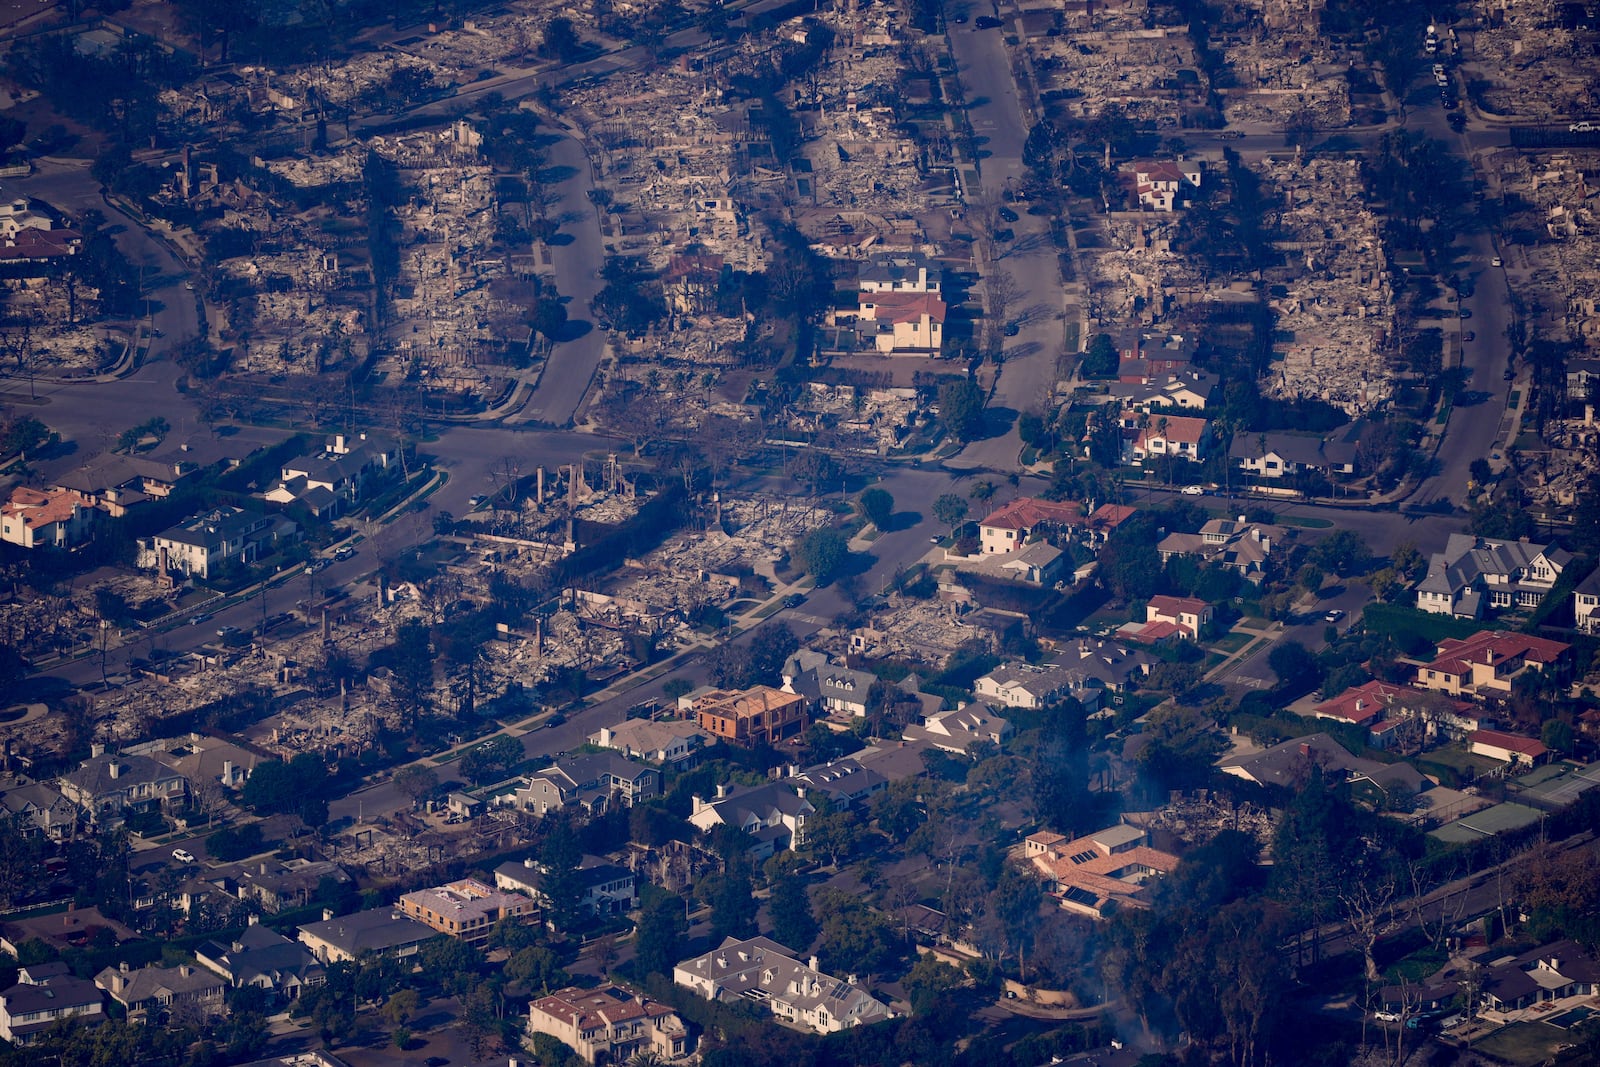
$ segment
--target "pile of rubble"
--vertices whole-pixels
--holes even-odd
[[[757,166],[741,175],[740,148],[748,139],[749,102],[730,103],[717,75],[677,68],[614,75],[601,85],[572,91],[567,108],[577,127],[587,131],[598,185],[612,196],[604,226],[610,253],[641,257],[659,272],[691,243],[705,254],[717,256],[735,270],[754,272],[765,268],[764,232],[751,226],[739,196],[761,183],[784,183],[782,172]]]
[[[1178,71],[1198,72],[1196,55],[1186,26],[1171,12],[1155,11],[1169,16],[1164,25],[1150,25],[1144,5],[1095,5],[1087,24],[1071,33],[1056,33],[1053,19],[1030,16],[1027,42],[1040,98],[1073,117],[1092,118],[1115,106],[1132,120],[1155,122],[1161,129],[1178,127],[1184,103],[1204,99],[1199,78],[1179,80]],[[1069,24],[1085,21],[1069,16]]]
[[[1282,197],[1280,249],[1291,262],[1262,280],[1282,294],[1270,298],[1280,338],[1275,354],[1281,359],[1262,383],[1264,394],[1277,397],[1315,396],[1359,416],[1389,396],[1391,385],[1383,350],[1394,329],[1394,301],[1377,218],[1366,204],[1360,164],[1355,160],[1291,158],[1264,162],[1265,173]]]
[[[817,110],[803,112],[809,141],[804,148],[810,167],[810,200],[820,206],[916,214],[931,207],[924,184],[924,158],[919,144],[905,134],[897,108],[903,109],[907,102],[898,98],[897,84],[907,58],[897,46],[918,47],[905,41],[905,32],[894,24],[896,11],[875,8],[864,14],[823,13],[822,20],[832,22],[837,36],[832,58],[805,87],[805,102]],[[924,55],[919,66],[931,70],[934,59]]]
[[[1535,0],[1495,7],[1493,19],[1472,34],[1472,74],[1481,84],[1480,106],[1493,114],[1525,120],[1562,120],[1591,113],[1597,103],[1589,41],[1563,26],[1564,9],[1570,6],[1557,0]]]
[[[991,636],[989,631],[964,621],[950,606],[941,603],[909,599],[896,599],[884,610],[875,614],[868,625],[852,632],[848,638],[849,651],[870,659],[893,658],[923,663],[932,671],[940,670],[947,664],[951,655],[966,642],[976,639],[985,640]]]
[[[899,446],[909,432],[921,407],[914,388],[888,388],[868,389],[845,385],[833,386],[810,382],[808,389],[795,404],[785,428],[810,435],[826,428],[841,436],[845,446],[882,455]]]
[[[1194,302],[1213,285],[1226,279],[1211,279],[1197,259],[1174,252],[1170,246],[1174,216],[1165,213],[1117,212],[1104,219],[1106,238],[1103,248],[1079,253],[1085,269],[1089,310],[1094,319],[1103,324],[1138,322],[1153,324],[1166,316],[1179,303]]]
[[[1272,0],[1259,0],[1233,8],[1241,23],[1224,36],[1223,52],[1236,84],[1222,92],[1224,113],[1230,122],[1286,124],[1308,121],[1322,129],[1344,128],[1353,119],[1350,74],[1352,58],[1343,46],[1333,44],[1319,35],[1318,4],[1293,6]]]
[[[1600,215],[1590,183],[1596,173],[1586,159],[1567,153],[1527,154],[1505,150],[1492,155],[1487,166],[1497,174],[1501,190],[1530,206],[1530,213],[1512,221],[1523,232],[1543,230],[1543,239],[1507,250],[1507,266],[1516,289],[1543,294],[1545,298],[1528,302],[1540,310],[1533,325],[1533,334],[1561,341],[1576,341],[1591,347],[1600,342],[1600,314],[1596,294],[1600,289]]]

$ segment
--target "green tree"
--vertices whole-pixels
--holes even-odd
[[[1285,639],[1277,643],[1269,654],[1268,662],[1282,687],[1286,687],[1305,684],[1317,671],[1316,660],[1304,646],[1294,641]]]
[[[795,560],[819,585],[826,584],[842,571],[849,557],[848,539],[841,531],[829,528],[813,530],[801,538],[795,546],[793,554]]]
[[[966,442],[979,438],[983,434],[985,419],[985,399],[982,389],[969,378],[943,384],[938,391],[939,415],[940,421],[947,433],[958,441]]]
[[[920,1016],[933,1012],[940,1003],[941,995],[964,984],[963,973],[930,952],[919,956],[903,981],[914,1013]]]
[[[892,495],[884,489],[874,487],[866,490],[860,495],[859,504],[861,512],[873,526],[882,531],[889,530],[894,512],[894,501]]]
[[[863,977],[887,971],[900,955],[899,943],[889,923],[857,894],[830,888],[819,894],[817,901],[818,910],[823,917],[819,950],[824,970],[837,974],[856,974]]]
[[[503,972],[507,978],[520,983],[531,990],[544,994],[570,983],[571,977],[560,965],[559,958],[550,949],[540,946],[534,946],[521,949],[512,955],[503,966]]]
[[[413,807],[423,799],[436,791],[439,785],[438,775],[431,769],[418,764],[413,764],[402,767],[395,772],[392,781],[395,788],[411,800]]]
[[[968,515],[968,506],[965,500],[953,493],[945,493],[936,498],[933,507],[933,512],[936,519],[950,528],[953,535],[956,528]]]
[[[427,625],[421,619],[409,619],[400,626],[393,650],[394,697],[405,730],[415,739],[420,722],[432,710],[434,681],[434,651]]]
[[[558,816],[547,817],[551,827],[538,849],[538,858],[544,872],[541,888],[551,923],[556,930],[569,931],[579,919],[578,910],[583,891],[578,871],[583,856],[578,834],[568,818]]]
[[[709,877],[706,898],[712,909],[711,931],[713,941],[719,943],[727,937],[748,938],[757,932],[756,922],[758,903],[753,894],[754,890],[749,870],[743,858],[731,858],[724,873]]]
[[[1082,378],[1103,379],[1116,377],[1119,364],[1119,355],[1115,344],[1109,335],[1102,333],[1093,337],[1084,355],[1080,368]]]
[[[467,753],[461,760],[461,771],[473,782],[482,784],[502,778],[514,767],[525,759],[526,755],[521,741],[506,734],[499,734],[482,743]]]
[[[1559,719],[1550,719],[1544,723],[1541,732],[1541,741],[1549,749],[1559,754],[1564,755],[1572,751],[1575,735],[1571,724]]]
[[[640,979],[652,974],[670,974],[677,961],[682,958],[683,938],[687,931],[684,901],[676,895],[649,885],[645,890],[635,941],[634,971]]]
[[[773,938],[798,954],[804,954],[818,935],[818,926],[812,911],[811,901],[804,879],[791,873],[786,873],[774,879],[768,906]]]

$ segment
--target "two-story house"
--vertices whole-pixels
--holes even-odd
[[[0,507],[0,540],[31,550],[38,547],[70,548],[82,543],[92,531],[96,511],[88,500],[74,490],[56,489],[42,491],[19,485],[12,490],[9,500]]]
[[[562,1042],[587,1063],[598,1067],[639,1061],[642,1054],[653,1053],[659,1061],[673,1062],[693,1051],[688,1029],[679,1015],[669,1007],[609,983],[587,990],[571,986],[534,1000],[529,1007],[527,1029],[530,1034],[545,1034]]]
[[[1600,633],[1600,568],[1596,568],[1574,588],[1574,609],[1575,627],[1580,633],[1590,636]]]
[[[579,893],[575,906],[579,912],[599,917],[623,914],[634,909],[638,903],[637,882],[634,871],[596,856],[584,856],[576,871],[576,883]],[[495,883],[498,888],[524,894],[543,905],[549,903],[544,886],[548,871],[534,859],[528,858],[521,861],[508,861],[495,869]]]
[[[1356,445],[1344,437],[1327,437],[1281,432],[1251,433],[1241,432],[1234,435],[1229,454],[1231,460],[1245,474],[1269,481],[1291,478],[1303,471],[1314,471],[1329,475],[1347,475],[1355,472]]]
[[[1168,535],[1158,543],[1157,550],[1163,564],[1174,556],[1190,556],[1234,571],[1248,580],[1258,583],[1264,579],[1273,549],[1288,540],[1289,532],[1286,528],[1274,525],[1247,522],[1241,515],[1237,520],[1218,518],[1207,521],[1197,533],[1176,532]]]
[[[982,743],[1003,746],[1013,730],[1011,723],[983,702],[973,702],[952,710],[939,711],[925,716],[922,724],[907,726],[902,735],[904,741],[911,743],[926,742],[944,751],[964,755],[970,754],[973,746]]]
[[[888,1019],[892,1014],[887,1006],[860,987],[853,978],[844,981],[820,971],[815,957],[807,964],[800,963],[787,948],[762,936],[742,941],[729,936],[720,946],[705,955],[682,961],[674,967],[674,982],[707,1000],[765,1005],[781,1023],[825,1034]]]
[[[404,916],[449,936],[470,943],[485,942],[497,921],[533,915],[538,911],[537,902],[524,894],[504,891],[471,878],[403,894],[397,902],[397,910]]]
[[[705,834],[722,824],[756,838],[750,852],[752,858],[763,859],[780,852],[804,846],[806,820],[817,811],[814,805],[788,785],[774,782],[755,787],[731,787],[719,784],[714,800],[692,797],[692,811],[688,821]]]
[[[224,504],[139,542],[139,566],[165,573],[176,571],[190,577],[208,578],[224,563],[250,564],[265,550],[269,553],[294,538],[299,528],[294,522],[281,516],[273,516]]]
[[[295,1000],[307,988],[326,982],[325,968],[304,945],[256,923],[253,917],[250,924],[229,942],[207,942],[195,950],[198,962],[225,978],[234,988],[253,987],[261,989],[281,1000]]]
[[[669,766],[679,769],[692,769],[708,739],[707,733],[694,723],[680,720],[654,720],[634,719],[601,729],[587,738],[588,744],[618,752],[625,757],[653,764]]]
[[[1467,534],[1451,534],[1443,552],[1431,555],[1427,574],[1416,588],[1416,607],[1425,612],[1451,615],[1461,618],[1481,618],[1487,610],[1530,610],[1539,606],[1572,558],[1570,553],[1556,546],[1535,544],[1525,540],[1501,540],[1477,537]]]
[[[740,745],[772,744],[803,731],[808,721],[806,711],[807,701],[803,696],[767,686],[756,686],[743,691],[712,690],[697,697],[692,706],[695,723],[713,737]]]
[[[604,813],[614,805],[628,807],[647,801],[661,793],[661,773],[657,769],[612,753],[603,753],[566,758],[524,777],[524,781],[507,800],[517,808],[542,816],[556,810],[571,809],[592,817]]]
[[[1055,502],[1032,497],[1021,497],[1001,507],[979,522],[981,552],[986,555],[1014,553],[1024,548],[1030,537],[1050,530],[1069,531],[1084,524],[1084,509],[1076,502]]]
[[[1184,416],[1155,414],[1144,416],[1127,450],[1128,461],[1136,466],[1160,456],[1174,456],[1196,464],[1206,459],[1209,440],[1209,422],[1203,418]]]
[[[188,797],[188,782],[183,776],[142,755],[100,753],[83,762],[79,768],[61,777],[58,784],[62,796],[79,807],[91,821],[101,826],[119,826],[128,813],[168,809],[182,804]]]
[[[1213,607],[1205,601],[1190,597],[1176,597],[1156,594],[1148,600],[1146,606],[1146,622],[1167,623],[1177,627],[1186,640],[1197,640],[1202,630],[1211,624],[1213,616]]]
[[[25,1047],[38,1041],[39,1037],[53,1027],[69,1019],[86,1026],[97,1025],[105,1019],[102,990],[92,982],[71,976],[66,963],[59,961],[22,967],[18,973],[18,983],[0,993],[0,1038],[18,1047]]]
[[[1513,686],[1538,675],[1547,675],[1559,682],[1570,674],[1573,659],[1571,645],[1519,633],[1500,631],[1482,631],[1464,639],[1447,639],[1439,643],[1433,660],[1417,668],[1416,685],[1421,688],[1445,693],[1453,697],[1504,698],[1512,692]]]
[[[96,975],[94,982],[125,1009],[130,1022],[163,1022],[173,1019],[200,1025],[223,1012],[228,981],[206,968],[184,964],[172,967],[150,965],[133,971],[123,963],[115,967],[107,967]]]
[[[1162,212],[1174,212],[1187,198],[1188,191],[1200,188],[1204,176],[1201,162],[1180,159],[1175,161],[1139,161],[1132,165],[1134,192],[1141,207]]]

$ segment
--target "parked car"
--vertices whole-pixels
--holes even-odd
[[[1013,210],[1007,207],[1001,207],[998,211],[999,217],[1008,223],[1014,223],[1018,221],[1020,216]]]
[[[1595,128],[1591,122],[1587,121],[1578,121],[1569,125],[1569,132],[1593,132]]]
[[[356,549],[349,546],[341,547],[335,554],[333,558],[337,561],[342,562],[354,557],[357,553]]]
[[[182,863],[192,863],[196,862],[195,856],[190,852],[182,848],[174,848],[172,851],[172,857]]]
[[[804,603],[806,598],[803,594],[797,593],[792,593],[783,598],[782,604],[786,608],[794,608],[798,607]]]
[[[1470,342],[1475,341],[1475,331],[1469,330],[1463,334],[1463,342]]]
[[[1491,262],[1491,266],[1498,268],[1503,266],[1503,261],[1501,257],[1497,256],[1492,258]]]
[[[1243,132],[1238,130],[1223,130],[1219,136],[1223,140],[1234,140],[1241,139],[1245,136]]]
[[[200,625],[210,620],[212,616],[210,613],[201,613],[192,617],[188,620],[190,625]]]
[[[1327,623],[1336,623],[1344,617],[1346,613],[1341,609],[1336,608],[1328,610],[1323,617]]]
[[[1204,496],[1206,491],[1204,487],[1200,485],[1186,485],[1181,489],[1181,494],[1188,496]]]

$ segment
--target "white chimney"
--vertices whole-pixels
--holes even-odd
[[[97,758],[104,755],[106,747],[103,743],[93,743],[91,746],[91,758]]]
[[[109,776],[113,779],[119,779],[121,771],[121,766],[119,760],[113,760],[108,766],[108,770]]]
[[[335,917],[333,909],[325,907],[322,912],[323,916],[323,921],[330,921]]]
[[[718,784],[716,788],[716,798],[719,800],[725,799],[727,795],[727,786],[724,782],[723,784]]]
[[[819,962],[819,957],[813,954],[809,959],[809,968],[813,971],[820,971]]]

